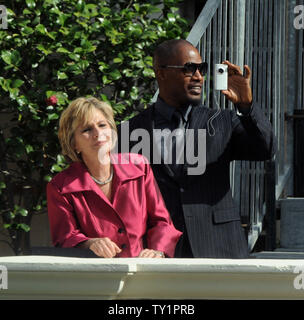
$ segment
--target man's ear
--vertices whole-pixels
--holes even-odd
[[[157,80],[160,81],[158,80],[162,81],[166,79],[165,70],[161,68],[156,69],[158,70],[154,70],[155,74]]]

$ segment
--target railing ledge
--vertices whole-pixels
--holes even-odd
[[[0,299],[151,299],[304,299],[304,290],[298,290],[293,286],[297,274],[294,273],[296,267],[301,270],[304,266],[304,260],[268,259],[246,259],[242,260],[224,259],[163,259],[121,258],[108,259],[92,258],[68,258],[49,256],[20,256],[16,257],[0,257],[0,264],[8,269],[8,289],[0,289]]]

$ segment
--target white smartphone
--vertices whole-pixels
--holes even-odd
[[[215,64],[214,67],[214,90],[227,90],[228,88],[228,66],[225,64]]]

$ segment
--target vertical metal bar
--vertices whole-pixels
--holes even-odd
[[[289,0],[288,3],[287,16],[288,14],[288,36],[287,40],[288,46],[286,52],[288,59],[286,59],[286,70],[287,80],[286,85],[287,89],[286,96],[286,105],[288,114],[293,114],[295,108],[297,108],[297,80],[298,68],[298,58],[301,51],[299,49],[297,45],[297,37],[298,31],[294,27],[294,8],[296,5],[297,0]],[[294,156],[294,132],[293,121],[287,121],[285,122],[287,138],[286,139],[286,162],[285,171],[291,168],[294,170],[293,166]],[[293,186],[294,182],[293,176],[291,173],[287,187],[286,194],[294,194]]]
[[[207,84],[206,97],[207,101],[206,101],[208,108],[210,105],[210,97],[211,93],[210,89],[211,77],[211,71],[212,69],[211,64],[212,46],[211,48],[212,38],[212,24],[210,24],[206,31],[207,35],[207,43],[206,60],[208,63],[208,75]]]
[[[235,57],[234,63],[238,65],[242,70],[244,65],[245,45],[245,36],[246,14],[246,0],[236,0],[234,8],[235,18],[236,23],[235,26],[235,42],[234,40],[235,48]],[[236,202],[241,206],[242,201],[243,193],[239,191],[243,183],[243,171],[242,169],[243,165],[243,161],[235,161],[234,166],[234,197]],[[245,212],[240,211],[242,216],[246,215],[246,209]]]
[[[236,0],[235,12],[236,12],[235,16],[236,26],[235,57],[235,63],[241,67],[241,69],[243,68],[244,60],[245,35],[245,19],[246,5],[246,1],[244,0]]]
[[[222,17],[223,19],[222,12],[222,0],[220,4],[220,5],[217,11],[217,30],[218,48],[218,61],[220,61],[221,63],[222,57]]]
[[[252,6],[251,18],[252,20],[252,45],[253,49],[252,60],[252,89],[253,93],[254,101],[260,103],[259,90],[260,82],[259,53],[259,30],[260,24],[259,5],[259,1],[253,1]],[[249,179],[248,204],[249,208],[248,209],[253,230],[255,230],[258,223],[258,220],[256,204],[256,162],[248,162]]]
[[[228,59],[233,62],[234,62],[234,54],[233,56],[234,50],[234,45],[233,47],[234,41],[234,25],[233,23],[234,19],[233,10],[234,4],[234,0],[228,2],[228,40],[229,38],[228,45],[229,50],[228,53]]]
[[[260,19],[259,14],[259,1],[252,1],[252,14],[251,12],[252,20],[252,44],[253,48],[252,61],[252,85],[253,97],[254,101],[259,103],[259,89],[260,81],[259,83],[260,72],[258,54],[259,56],[259,23]],[[255,203],[255,182],[256,162],[248,162],[249,172],[249,193],[248,197],[249,199],[248,203],[249,207],[249,212],[251,223],[252,223],[251,227],[256,233],[256,227],[258,222],[258,218],[256,212]],[[253,240],[257,240],[254,237]]]
[[[206,33],[204,33],[201,39],[200,44],[200,53],[203,61],[206,61]],[[202,86],[203,98],[203,104],[206,104],[206,76]]]
[[[263,75],[264,71],[263,64],[263,42],[264,36],[263,38],[264,33],[263,8],[263,6],[265,2],[264,0],[262,0],[257,1],[259,4],[259,6],[257,14],[258,17],[257,30],[258,37],[257,42],[258,53],[257,54],[257,61],[259,74],[258,75],[259,77],[257,85],[257,92],[256,90],[257,96],[257,101],[258,101],[261,108],[263,107],[262,104],[262,99],[263,79],[264,81]]]
[[[234,51],[235,55],[233,55],[234,63],[238,65],[242,68],[244,63],[245,33],[245,20],[246,4],[245,0],[234,0],[234,8],[231,8],[235,15],[235,19],[232,20],[233,25],[232,30],[235,30],[235,41],[232,42],[232,45],[234,45]],[[233,193],[236,203],[240,204],[241,198],[239,190],[240,190],[241,180],[241,161],[235,161],[232,168],[233,172],[233,184],[232,182],[233,189]],[[234,24],[235,20],[237,22]]]
[[[218,57],[218,61],[220,64],[223,60],[223,53],[224,49],[223,44],[223,34],[224,34],[228,31],[223,31],[223,1],[221,1],[221,3],[218,9],[218,27],[217,31],[218,39],[219,52]],[[219,104],[221,108],[224,108],[225,104],[225,99],[223,94],[220,94],[219,97],[220,97]]]
[[[279,80],[278,78],[280,70],[279,69],[279,57],[280,53],[278,41],[279,26],[278,19],[279,8],[278,7],[278,1],[274,1],[273,4],[274,20],[273,37],[274,35],[273,42],[274,57],[273,64],[273,95],[274,99],[273,104],[273,116],[274,114],[273,122],[273,126],[275,134],[277,138],[278,143],[278,147],[276,161],[276,179],[278,179],[279,173],[279,169],[278,162],[281,155],[280,142],[280,134],[278,125],[279,121],[278,116],[280,112],[279,108],[280,108],[279,94],[278,90]]]
[[[273,34],[273,11],[272,0],[268,0],[268,20],[267,41],[267,61],[266,65],[267,73],[267,84],[266,82],[267,92],[266,90],[267,101],[266,105],[267,109],[266,113],[268,114],[269,119],[273,120],[272,95],[272,91],[273,79],[272,74],[273,52],[273,48],[272,44]]]
[[[299,109],[303,109],[304,107],[304,99],[303,97],[304,93],[303,89],[304,85],[303,73],[304,71],[304,65],[303,61],[304,57],[304,34],[303,30],[297,30],[298,36],[298,53],[299,51],[298,58],[298,76],[297,83],[298,81],[297,92],[298,90],[297,97],[297,103],[296,108]]]
[[[217,9],[214,16],[212,20],[212,28],[213,26],[212,35],[212,45],[213,43],[212,50],[212,71],[213,69],[213,65],[216,63],[220,63],[219,59],[220,45],[220,40],[218,37],[218,14],[219,10]],[[220,92],[216,91],[213,90],[213,95],[212,99],[213,103],[213,108],[216,108],[215,98],[218,102],[220,99]]]
[[[227,49],[228,51],[227,45],[228,31],[229,33],[228,26],[228,16],[227,18],[228,10],[228,0],[223,0],[222,3],[222,20],[223,18],[222,25],[222,60],[227,60]],[[225,106],[226,108],[227,104],[227,101],[225,97],[223,97],[222,103],[223,107]]]
[[[258,37],[259,59],[259,65],[258,67],[260,76],[260,80],[257,87],[258,99],[260,108],[264,111],[265,103],[265,99],[264,90],[266,81],[265,80],[265,71],[264,67],[265,63],[265,52],[264,48],[265,40],[265,29],[267,29],[267,23],[264,19],[265,4],[268,1],[260,1],[259,6],[259,27],[258,31],[259,35]],[[255,169],[254,173],[255,179],[255,187],[254,194],[255,198],[254,200],[255,206],[254,210],[255,220],[257,224],[261,223],[261,217],[262,215],[260,209],[261,208],[260,203],[260,190],[262,179],[263,179],[262,174],[261,166],[262,166],[261,162],[255,162]]]
[[[275,80],[274,76],[273,67],[275,63],[274,35],[275,23],[274,24],[275,18],[273,0],[269,0],[269,13],[268,17],[269,21],[268,38],[268,51],[269,51],[268,55],[267,70],[268,83],[267,92],[267,101],[269,117],[271,119],[274,132],[275,134],[275,115],[276,111],[275,104],[275,100],[273,97],[274,92],[273,91]],[[265,183],[266,185],[268,177],[265,173]],[[275,161],[275,165],[274,176],[276,173],[276,158]],[[265,196],[267,196],[266,193],[268,191],[265,191]],[[266,165],[265,167],[265,171],[266,173]],[[267,208],[266,213],[267,215]]]
[[[227,58],[227,35],[229,31],[228,28],[228,20],[227,16],[228,12],[228,5],[227,0],[223,0],[222,8],[223,12],[223,29],[222,40],[223,52],[222,56],[223,60],[226,60]]]
[[[268,76],[268,69],[266,68],[269,54],[268,41],[269,28],[271,23],[269,20],[269,0],[263,2],[261,7],[262,9],[261,14],[262,26],[261,30],[262,42],[262,56],[263,64],[262,62],[263,78],[263,82],[261,93],[261,107],[263,111],[267,114],[267,98],[268,100],[267,91],[267,87],[269,79]],[[259,175],[258,196],[257,203],[258,201],[258,222],[262,224],[264,213],[264,185],[265,181],[264,168],[264,162],[259,162],[258,166],[259,170],[258,175]]]
[[[228,37],[228,49],[229,47],[228,56],[228,60],[233,63],[235,63],[234,58],[234,23],[233,25],[234,19],[234,6],[235,0],[233,0],[228,2],[228,31],[229,29]],[[237,196],[238,190],[237,185],[236,187],[235,167],[236,163],[234,160],[230,165],[230,177],[232,193],[234,197]],[[229,109],[233,109],[234,108],[233,104],[229,101],[228,103],[228,107]],[[239,203],[236,198],[235,198],[238,205],[239,205]]]
[[[252,14],[254,20],[253,29],[253,70],[252,74],[253,92],[254,99],[257,103],[258,101],[258,89],[257,87],[259,82],[258,55],[258,24],[259,18],[258,13],[259,1],[254,1],[254,6]]]
[[[276,246],[276,207],[275,184],[276,186],[275,177],[275,161],[266,161],[266,184],[265,188],[266,188],[265,192],[266,198],[266,214],[265,218],[267,222],[266,245],[266,251],[273,251]]]
[[[300,72],[302,75],[301,87],[299,93],[302,98],[302,103],[301,105],[304,110],[304,62],[303,64],[304,58],[304,31],[302,30],[300,31],[301,37],[301,41],[300,48],[302,48],[302,54],[301,65],[299,67]]]
[[[280,44],[281,55],[281,74],[280,72],[281,80],[280,82],[281,86],[280,90],[281,98],[281,104],[280,125],[280,129],[282,136],[281,143],[282,155],[280,159],[281,174],[285,174],[286,152],[286,136],[285,117],[284,117],[286,110],[286,79],[285,81],[286,73],[286,53],[287,45],[285,41],[286,23],[286,3],[285,1],[281,3],[281,11],[280,9],[281,17],[281,35],[280,39],[281,45]]]
[[[302,48],[302,57],[301,64],[302,64],[299,69],[300,70],[302,70],[301,75],[302,73],[302,80],[301,91],[300,91],[302,98],[302,108],[304,108],[304,62],[303,64],[304,58],[304,31],[302,30],[300,31],[301,35],[301,40],[302,44],[301,44],[300,48]]]
[[[240,203],[242,218],[242,222],[248,225],[250,229],[249,230],[249,234],[251,231],[251,227],[253,224],[252,218],[250,214],[249,197],[250,174],[249,161],[242,161],[241,166],[241,205]],[[251,68],[252,60],[252,27],[253,19],[251,18],[252,10],[252,0],[246,1],[245,18],[245,40],[244,59],[244,63],[249,65]],[[253,243],[251,243],[251,237],[248,237],[248,244],[251,249],[253,247]]]
[[[286,73],[286,44],[285,40],[286,24],[286,1],[282,1],[284,2],[280,2],[280,25],[281,29],[280,40],[280,50],[281,54],[280,69],[281,67],[280,74],[280,97],[281,95],[280,101],[281,105],[280,114],[280,122],[279,127],[280,125],[281,141],[281,147],[282,153],[280,159],[280,172],[282,176],[285,172],[286,149],[286,136],[285,117],[284,117],[286,110],[286,83],[285,79]]]
[[[247,47],[248,45],[247,54],[248,54],[247,63],[250,67],[253,73],[251,82],[253,91],[255,84],[253,79],[256,75],[254,71],[254,66],[253,64],[254,60],[253,58],[255,50],[256,50],[254,42],[254,0],[250,0],[247,5],[248,7],[247,12],[248,10],[247,23],[247,29],[248,29],[246,38],[247,39]],[[250,183],[251,175],[250,171],[251,163],[248,161],[244,162],[244,166],[245,182],[244,195],[244,200],[246,211],[247,216],[248,214],[250,228],[249,232],[252,233],[253,229],[254,229],[255,225],[254,215],[251,214],[250,201]],[[249,247],[252,248],[254,239],[255,238],[249,237],[248,242],[249,240]],[[254,101],[256,96],[253,96]]]

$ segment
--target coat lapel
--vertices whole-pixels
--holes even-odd
[[[203,106],[195,106],[197,107],[193,107],[192,112],[190,118],[189,128],[196,129],[201,129],[206,128],[206,126],[209,116],[209,109]]]
[[[198,129],[206,129],[209,116],[209,109],[205,107],[201,106],[196,106],[192,108],[192,112],[190,116],[189,124],[188,128],[189,130],[186,136],[186,148],[191,151],[196,158],[199,154],[199,150],[198,149],[199,145],[200,145],[198,140],[200,137]],[[187,163],[187,159],[186,159],[183,170],[185,176],[186,174],[187,176],[188,168],[189,168],[193,166],[193,164],[191,164]],[[195,168],[198,164],[194,164]]]
[[[63,194],[68,193],[73,193],[87,191],[92,191],[94,192],[103,199],[105,203],[106,203],[113,208],[112,204],[109,200],[104,194],[93,180],[90,175],[84,163],[80,162],[73,162],[68,169],[67,175],[65,179],[64,184],[62,191]]]
[[[112,187],[112,203],[114,208],[116,207],[116,203],[119,196],[119,192],[121,184],[122,185],[128,181],[136,179],[144,175],[144,171],[140,170],[136,163],[145,161],[145,158],[141,157],[136,154],[125,153],[123,154],[111,154],[111,160],[113,167],[114,171],[114,175]]]
[[[151,155],[151,163],[153,163],[154,152],[157,153],[155,159],[160,159],[164,162],[164,160],[159,153],[159,148],[154,138],[153,130],[155,130],[155,120],[154,122],[155,116],[155,103],[151,108],[150,114],[149,125],[149,129],[150,137],[152,137],[150,145]],[[168,175],[173,178],[175,177],[175,173],[174,173],[169,165],[165,163],[163,163],[164,164],[158,166]]]

